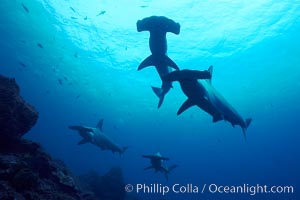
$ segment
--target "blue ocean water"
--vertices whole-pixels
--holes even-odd
[[[188,193],[178,194],[170,192],[165,196],[140,192],[137,196],[144,199],[253,199],[252,195],[200,193],[204,184],[237,185],[247,184],[251,185],[294,186],[294,194],[279,194],[253,195],[258,199],[298,199],[300,156],[299,146],[300,80],[300,1],[277,1],[273,0],[237,1],[222,0],[191,1],[159,1],[143,0],[125,1],[91,0],[87,1],[71,0],[60,1],[56,0],[2,0],[0,6],[0,73],[16,79],[21,88],[21,95],[38,110],[40,116],[37,125],[25,136],[32,140],[41,143],[52,156],[63,160],[75,174],[82,174],[92,169],[102,174],[106,172],[113,166],[122,166],[125,182],[129,184],[162,184],[170,187],[176,183],[183,185],[192,184],[199,187],[199,193]],[[244,118],[251,117],[253,120],[247,131],[247,142],[244,141],[242,130],[225,122],[212,123],[211,117],[195,106],[179,116],[175,116],[177,111],[186,98],[177,82],[166,96],[161,108],[157,109],[158,99],[152,91],[150,86],[161,86],[161,81],[154,67],[137,71],[137,67],[150,53],[148,42],[149,33],[136,31],[136,21],[153,15],[166,16],[181,24],[181,31],[179,35],[167,33],[168,47],[168,56],[177,63],[181,69],[191,69],[204,70],[214,64],[213,85],[238,111]],[[80,135],[68,129],[69,125],[81,124],[94,127],[101,118],[104,118],[103,130],[121,146],[129,146],[128,151],[121,157],[88,144],[79,146]],[[178,168],[171,172],[168,183],[162,174],[142,170],[150,164],[140,155],[157,153],[170,158],[164,165],[179,164]]]

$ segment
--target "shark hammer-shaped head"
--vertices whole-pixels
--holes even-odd
[[[139,32],[148,30],[147,31],[159,30],[158,29],[164,32],[171,32],[178,35],[180,32],[180,24],[175,22],[172,20],[166,17],[162,16],[151,16],[137,21],[137,31]]]

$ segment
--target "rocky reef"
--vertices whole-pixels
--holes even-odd
[[[84,175],[80,177],[80,181],[82,185],[82,187],[93,192],[97,198],[101,199],[114,200],[120,200],[125,198],[125,192],[124,187],[125,185],[122,176],[122,172],[121,168],[117,167],[113,167],[110,171],[103,176],[99,176],[96,171],[91,171]]]
[[[38,199],[51,200],[95,200],[99,199],[120,200],[125,199],[124,186],[121,168],[112,168],[105,176],[100,176],[94,173],[92,178],[90,173],[82,178],[83,183],[78,183],[80,179],[72,175],[62,161],[58,161],[54,159],[47,153],[43,149],[40,145],[31,141],[22,138],[22,136],[34,126],[38,118],[38,114],[34,107],[25,102],[19,94],[20,90],[15,80],[0,75],[0,200],[34,200]]]
[[[20,95],[19,96],[20,91],[19,87],[14,79],[10,79],[0,75],[0,125],[1,131],[0,133],[1,141],[8,139],[12,139],[20,137],[30,130],[35,124],[38,118],[38,114],[34,108],[30,104],[26,103]]]
[[[77,183],[71,174],[62,163],[52,159],[38,144],[23,139],[15,140],[13,145],[7,146],[4,149],[1,145],[0,162],[0,200],[9,199],[17,199],[21,200],[34,199],[64,199],[68,200],[79,199],[96,199],[92,193],[82,191],[77,185]]]

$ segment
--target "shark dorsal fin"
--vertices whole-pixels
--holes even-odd
[[[155,155],[158,157],[162,157],[161,153],[159,152],[158,151]]]
[[[103,132],[103,129],[102,128],[104,119],[101,119],[98,123],[96,127],[97,128],[102,132]]]

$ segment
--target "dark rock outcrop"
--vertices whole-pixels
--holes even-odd
[[[45,199],[50,200],[55,199],[78,200],[92,200],[97,199],[92,193],[82,191],[78,186],[71,174],[63,164],[52,159],[42,148],[39,144],[20,138],[31,129],[38,119],[38,114],[33,107],[24,101],[19,95],[19,88],[14,79],[7,78],[0,75],[0,200],[8,200],[12,199],[25,200]]]
[[[23,99],[19,94],[20,90],[14,79],[10,79],[0,75],[0,128],[1,126],[0,138],[3,142],[6,138],[19,138],[31,129],[31,128],[36,122],[38,118],[38,114],[34,108],[23,100]]]
[[[111,169],[108,173],[103,176],[99,176],[96,174],[89,174],[83,179],[86,183],[86,187],[82,187],[83,184],[79,183],[78,178],[72,175],[62,161],[52,159],[50,155],[46,153],[39,144],[20,138],[33,127],[38,118],[38,114],[33,107],[24,101],[19,95],[19,88],[14,79],[7,78],[0,75],[0,200],[34,200],[38,199],[49,200],[121,200],[125,199],[125,195],[123,178],[121,168],[116,167]],[[128,196],[126,199],[135,199]]]
[[[120,167],[114,167],[110,169],[110,171],[103,176],[99,176],[95,171],[91,171],[84,175],[80,177],[80,181],[82,185],[84,188],[93,192],[97,198],[105,200],[122,200],[124,199],[126,194],[124,189],[125,185],[123,178],[122,171]]]
[[[92,193],[86,192],[80,189],[75,179],[65,166],[62,163],[52,159],[38,144],[21,139],[19,140],[15,140],[14,146],[19,148],[14,148],[10,153],[8,149],[4,152],[0,152],[0,199],[50,199],[48,200],[57,199],[77,200],[84,199],[96,199]]]

